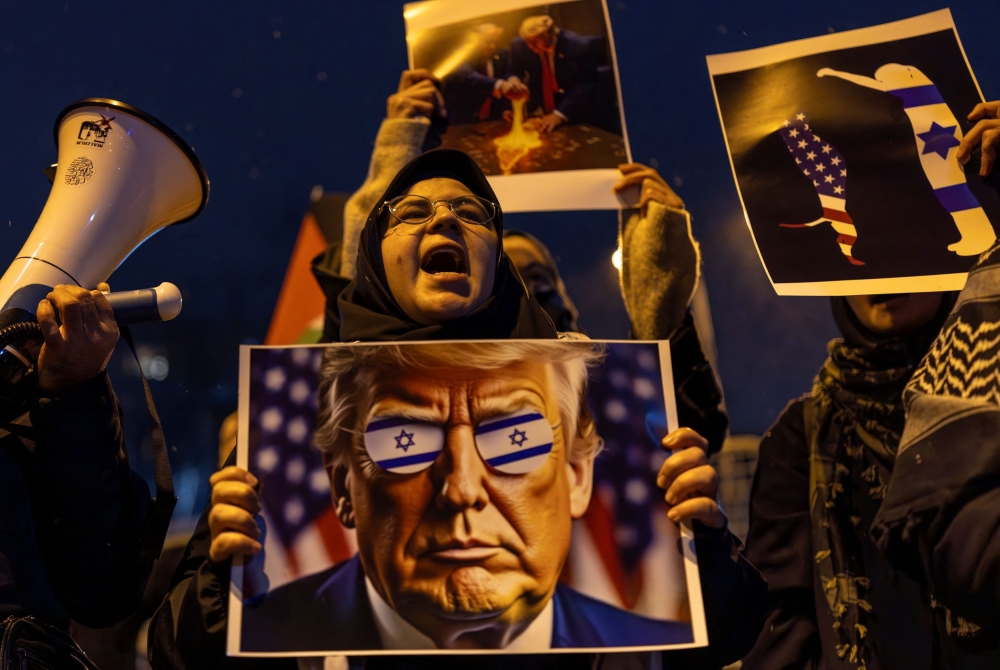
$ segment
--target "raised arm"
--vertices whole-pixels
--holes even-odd
[[[376,139],[366,180],[347,202],[344,214],[344,234],[340,273],[351,279],[356,275],[356,261],[361,232],[372,209],[397,172],[411,160],[420,154],[430,126],[430,117],[445,114],[443,97],[435,84],[436,80],[428,70],[406,70],[402,74],[398,90],[387,99],[387,112]]]
[[[674,521],[693,520],[698,564],[702,580],[702,589],[709,640],[708,648],[663,653],[663,666],[673,668],[717,668],[737,661],[751,650],[763,626],[767,610],[767,585],[761,575],[742,554],[742,544],[727,531],[727,520],[717,502],[719,483],[718,474],[708,461],[709,441],[688,427],[670,432],[661,445],[672,454],[664,463],[657,476],[657,485],[665,490],[665,500],[670,506],[668,516]]]
[[[822,68],[817,73],[817,77],[832,76],[864,87],[882,91],[888,91],[889,89],[885,83],[873,78],[835,70],[828,68]]]
[[[150,497],[146,482],[129,467],[119,405],[104,370],[119,336],[111,307],[100,290],[91,291],[73,286],[58,286],[39,305],[37,315],[46,340],[38,357],[38,381],[44,400],[30,412],[36,440],[29,480],[36,524],[36,537],[53,589],[74,619],[87,626],[100,627],[117,623],[138,607],[152,563],[139,553]]]

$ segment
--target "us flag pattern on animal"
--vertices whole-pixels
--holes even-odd
[[[853,246],[857,239],[857,230],[851,217],[846,210],[847,165],[845,159],[831,143],[822,139],[811,129],[806,115],[800,112],[792,119],[786,120],[778,132],[799,169],[813,184],[822,208],[823,216],[811,222],[795,224],[781,223],[781,227],[794,228],[812,227],[828,222],[838,234],[837,242],[848,261],[856,266],[865,264],[853,256]]]

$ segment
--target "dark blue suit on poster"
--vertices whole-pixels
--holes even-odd
[[[559,88],[555,93],[555,109],[562,113],[572,123],[590,121],[592,109],[600,95],[600,78],[598,66],[604,51],[604,39],[600,36],[580,35],[570,30],[559,30],[554,53],[554,72]],[[542,86],[542,67],[539,55],[532,51],[521,37],[512,39],[510,49],[511,59],[510,74],[518,77],[529,87],[530,95],[527,111],[533,113],[540,108],[544,109]]]
[[[443,78],[443,90],[449,123],[456,124],[463,124],[500,119],[506,102],[505,98],[495,98],[493,94],[497,79],[505,79],[508,75],[510,56],[508,50],[498,50],[491,58],[493,73],[491,77],[485,63],[463,63],[453,72]],[[480,114],[486,100],[490,101],[489,110],[484,119]]]
[[[248,652],[299,651],[378,650],[383,648],[365,586],[364,573],[358,555],[326,570],[275,589],[253,604],[244,604],[242,618],[242,650]],[[581,594],[560,584],[553,597],[554,609],[552,649],[678,644],[694,641],[691,625],[683,622],[654,620],[630,613]]]

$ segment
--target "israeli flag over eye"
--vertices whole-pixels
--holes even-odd
[[[443,449],[445,441],[444,430],[442,426],[400,417],[387,417],[373,419],[367,426],[364,438],[365,446],[370,458],[384,470],[398,474],[412,474],[424,470],[430,466]]]
[[[553,429],[543,415],[534,410],[521,410],[516,412],[491,418],[480,424],[475,430],[475,439],[478,451],[485,462],[497,470],[506,474],[525,474],[540,466],[545,461],[552,449],[554,438]]]

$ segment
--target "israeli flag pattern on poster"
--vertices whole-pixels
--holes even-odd
[[[379,466],[386,471],[398,474],[412,474],[423,470],[430,466],[443,449],[445,440],[443,426],[421,422],[417,422],[412,419],[399,417],[374,418],[367,426],[364,439],[365,446],[370,458]]]
[[[522,410],[517,412],[494,417],[483,422],[475,430],[476,445],[483,460],[498,471],[508,474],[525,474],[535,469],[545,461],[553,446],[553,429],[544,416],[534,410]]]

